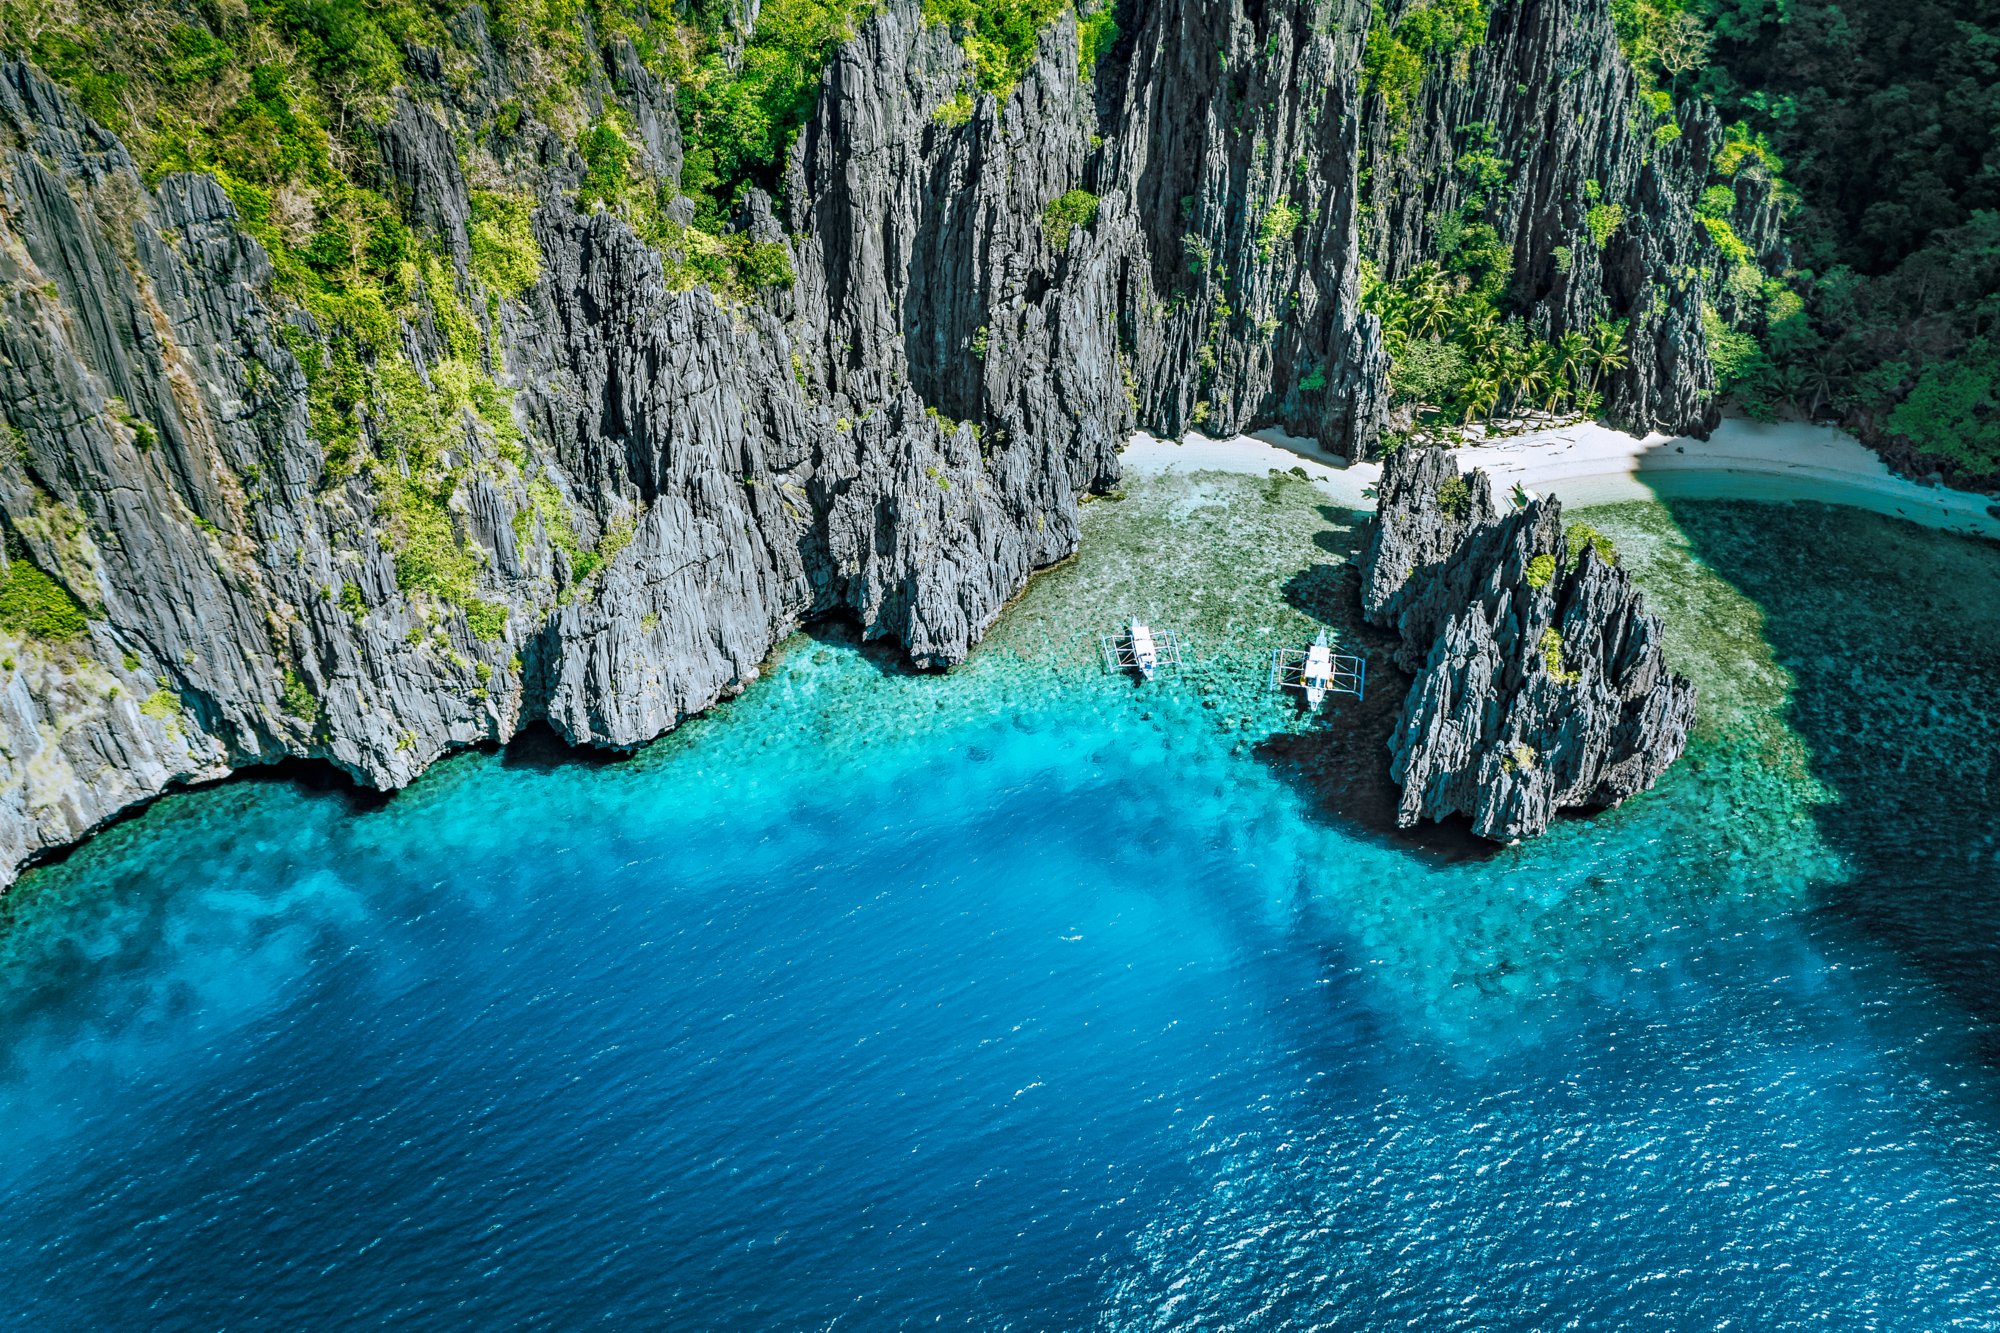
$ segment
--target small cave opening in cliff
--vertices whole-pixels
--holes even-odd
[[[289,784],[312,794],[337,797],[351,814],[362,815],[385,808],[394,798],[395,793],[367,786],[330,761],[318,758],[288,757],[271,764],[244,768],[223,781],[230,782]]]
[[[884,677],[906,677],[936,674],[912,663],[902,645],[892,638],[868,636],[858,616],[848,610],[825,613],[808,621],[800,627],[799,633],[814,644],[848,649]]]
[[[601,769],[614,767],[631,759],[630,752],[574,743],[566,740],[544,721],[527,723],[506,745],[497,747],[503,768],[543,772],[555,772],[567,769]]]

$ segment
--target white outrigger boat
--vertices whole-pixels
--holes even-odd
[[[1099,636],[1106,669],[1110,671],[1136,670],[1142,680],[1151,681],[1160,667],[1182,665],[1184,658],[1183,645],[1177,633],[1169,629],[1156,630],[1135,618],[1124,633]]]
[[[1348,693],[1359,699],[1365,698],[1366,661],[1359,656],[1334,653],[1326,630],[1322,627],[1313,645],[1303,650],[1279,648],[1273,651],[1269,683],[1273,688],[1294,689],[1302,692],[1309,710],[1318,710],[1329,693]]]

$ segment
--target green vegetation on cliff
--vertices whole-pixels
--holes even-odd
[[[32,562],[23,543],[10,532],[6,539],[7,567],[0,579],[0,628],[14,635],[45,642],[65,642],[82,636],[87,626],[85,610],[67,590]]]
[[[1512,188],[1515,163],[1502,155],[1498,128],[1486,122],[1458,126],[1451,170],[1458,186],[1457,208],[1429,217],[1431,258],[1392,282],[1363,263],[1363,305],[1381,320],[1384,347],[1391,359],[1390,395],[1404,426],[1433,431],[1455,424],[1496,424],[1509,415],[1532,411],[1596,413],[1602,406],[1606,376],[1627,364],[1627,321],[1599,320],[1588,334],[1573,332],[1553,341],[1536,336],[1522,320],[1514,298],[1514,255],[1497,226]],[[1363,88],[1375,96],[1392,138],[1383,146],[1392,157],[1406,149],[1405,130],[1426,74],[1462,79],[1472,52],[1485,41],[1490,14],[1483,0],[1429,0],[1404,9],[1393,25],[1379,3],[1373,11],[1362,66]],[[1626,222],[1622,206],[1602,199],[1598,181],[1587,181],[1576,203],[1585,213],[1589,243],[1603,249]],[[1575,258],[1571,249],[1557,248],[1556,267],[1567,274]]]
[[[1680,109],[1698,98],[1715,106],[1726,130],[1695,212],[1711,247],[1704,326],[1720,386],[1754,416],[1839,417],[1911,471],[1941,470],[1962,481],[2000,482],[2000,44],[1991,0],[1610,0],[1614,29],[1639,79],[1639,112],[1661,145],[1681,137]],[[1475,355],[1489,311],[1506,319],[1509,254],[1494,253],[1475,168],[1489,168],[1475,127],[1464,127],[1467,208],[1435,220],[1435,256],[1455,309],[1408,337],[1401,307],[1426,301],[1435,282],[1422,275],[1373,291],[1370,303],[1388,322],[1397,395],[1458,417],[1486,415],[1493,395]],[[1426,0],[1395,12],[1377,4],[1366,40],[1362,77],[1396,135],[1428,74],[1455,79],[1484,34],[1486,11],[1472,0]],[[1604,249],[1628,223],[1616,200],[1588,199],[1589,242]],[[1533,399],[1537,377],[1530,369],[1517,383],[1516,399]],[[1576,385],[1570,403],[1590,411],[1589,394]],[[1554,256],[1565,273],[1577,260],[1566,247]],[[1784,236],[1769,243],[1774,217]]]
[[[923,11],[927,21],[951,25],[959,35],[981,90],[1003,95],[1026,73],[1033,60],[1041,30],[1069,8],[1069,0],[923,0]]]
[[[1710,99],[1731,123],[1716,175],[1733,188],[1751,177],[1776,182],[1790,254],[1784,271],[1765,272],[1732,247],[1725,206],[1707,205],[1712,234],[1733,264],[1730,279],[1737,305],[1757,305],[1735,328],[1753,340],[1728,347],[1725,381],[1752,412],[1839,417],[1913,471],[1940,469],[1964,481],[2000,482],[2000,206],[2000,42],[1992,0],[1616,0],[1614,8],[1628,52],[1674,91]]]
[[[1098,196],[1080,188],[1068,190],[1045,207],[1042,220],[1044,232],[1052,248],[1059,253],[1067,251],[1074,231],[1078,228],[1086,228],[1094,224],[1101,204]]]
[[[447,43],[443,18],[426,6],[268,0],[198,16],[149,5],[48,9],[31,0],[0,3],[0,33],[76,94],[90,113],[124,138],[149,184],[175,172],[204,172],[219,182],[273,263],[275,294],[298,314],[282,331],[308,382],[313,434],[323,450],[329,485],[364,475],[394,552],[400,584],[461,607],[474,607],[478,566],[448,507],[465,465],[446,463],[445,448],[472,432],[490,456],[519,457],[520,445],[507,394],[495,380],[491,328],[471,312],[489,301],[520,298],[539,276],[540,254],[529,225],[534,199],[523,193],[475,192],[467,266],[459,270],[440,236],[419,234],[373,176],[358,164],[374,160],[373,135],[391,113],[406,43]],[[430,330],[421,360],[412,360],[409,329]]]
[[[285,272],[296,284],[312,272],[350,283],[353,258],[378,283],[404,258],[403,238],[381,235],[402,217],[354,164],[372,159],[372,128],[388,119],[410,45],[443,51],[448,67],[471,58],[453,21],[460,7],[435,0],[273,0],[182,10],[155,2],[123,7],[92,0],[73,6],[43,0],[0,0],[0,44],[23,53],[76,95],[87,111],[131,143],[150,178],[181,169],[215,173],[266,243],[284,241]],[[734,208],[746,187],[779,190],[786,153],[817,101],[821,73],[837,45],[851,37],[880,0],[765,0],[749,32],[736,29],[737,5],[720,0],[485,0],[486,20],[522,93],[484,124],[456,127],[462,152],[516,135],[526,114],[572,132],[586,169],[578,201],[619,210],[678,260],[688,281],[752,289],[773,276],[772,258],[728,243]],[[956,32],[982,89],[1003,94],[1027,71],[1044,28],[1074,7],[1072,0],[924,0],[925,17]],[[616,45],[626,42],[674,92],[685,152],[680,180],[653,180],[640,168],[630,120],[619,104],[602,96]],[[1108,0],[1085,0],[1078,11],[1082,62],[1088,67],[1117,34]],[[511,296],[532,281],[533,266],[515,252],[489,285]],[[510,214],[484,233],[482,259],[499,258],[491,241],[524,235],[525,214]],[[694,200],[693,238],[662,218],[678,194]]]
[[[485,563],[456,512],[457,491],[471,468],[527,470],[531,463],[501,379],[500,305],[527,297],[543,270],[534,216],[552,181],[528,122],[537,120],[575,147],[581,167],[574,203],[617,212],[661,252],[671,286],[707,285],[727,300],[793,281],[788,248],[737,231],[736,204],[748,186],[775,187],[785,152],[813,106],[824,62],[872,6],[852,0],[768,0],[751,34],[736,34],[724,4],[675,5],[668,0],[490,0],[483,10],[506,89],[518,94],[486,113],[476,99],[448,98],[444,121],[475,181],[464,250],[417,226],[382,172],[379,141],[411,76],[405,57],[428,49],[456,87],[493,62],[455,6],[429,0],[255,0],[233,7],[0,0],[0,43],[30,58],[127,144],[149,184],[176,172],[206,173],[218,181],[272,262],[285,339],[308,382],[312,434],[323,450],[328,487],[364,482],[403,591],[460,608],[478,637],[498,635],[504,620],[478,595]],[[682,181],[663,179],[642,155],[629,112],[608,92],[625,42],[676,91],[687,157]],[[21,561],[15,603],[47,607],[32,565]],[[37,612],[37,633],[52,633],[57,620]]]
[[[1452,60],[1484,40],[1489,18],[1487,0],[1419,0],[1404,7],[1393,25],[1382,0],[1373,0],[1361,71],[1363,90],[1380,96],[1392,123],[1398,125],[1410,116],[1428,62]]]
[[[874,7],[865,0],[772,0],[760,7],[754,29],[744,41],[727,26],[725,4],[697,5],[698,23],[682,30],[679,43],[655,48],[666,52],[658,72],[675,85],[686,156],[680,188],[698,200],[697,224],[718,231],[730,207],[746,184],[775,190],[789,144],[810,115],[818,95],[820,75],[834,47],[853,35],[856,22]]]
[[[641,48],[659,75],[675,87],[686,154],[680,188],[698,201],[697,225],[712,233],[719,231],[742,189],[751,184],[776,192],[790,145],[816,105],[821,74],[832,53],[877,6],[877,0],[765,0],[748,35],[733,30],[727,0],[701,0],[692,7],[693,22],[678,25],[667,0],[643,0],[654,9]],[[1072,0],[922,0],[926,21],[950,27],[960,40],[979,89],[1004,97],[1031,65],[1043,30],[1072,7]],[[1082,64],[1088,69],[1117,33],[1107,0],[1085,0],[1080,16]],[[964,123],[972,111],[968,100],[961,115],[945,116],[946,123]],[[670,41],[657,35],[665,29],[675,34]]]
[[[1398,283],[1384,282],[1364,266],[1364,305],[1381,320],[1384,347],[1391,357],[1392,400],[1411,410],[1418,424],[1493,423],[1512,411],[1595,413],[1602,405],[1602,389],[1609,375],[1627,364],[1625,324],[1601,320],[1588,336],[1573,332],[1551,341],[1534,337],[1520,320],[1506,318],[1492,292],[1471,285],[1433,261],[1422,265]]]

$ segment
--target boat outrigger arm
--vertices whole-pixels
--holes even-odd
[[[1273,651],[1270,675],[1271,688],[1301,690],[1309,709],[1318,710],[1329,693],[1351,694],[1358,699],[1365,698],[1366,661],[1361,656],[1333,653],[1326,629],[1321,629],[1313,645],[1303,650],[1279,648]]]
[[[1124,632],[1099,636],[1105,666],[1108,671],[1136,671],[1143,680],[1152,680],[1160,667],[1178,667],[1186,660],[1183,644],[1178,634],[1170,629],[1155,629],[1135,619]]]

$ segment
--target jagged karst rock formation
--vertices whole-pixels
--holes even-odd
[[[1495,7],[1486,40],[1466,53],[1464,66],[1430,71],[1409,124],[1398,131],[1378,101],[1370,136],[1372,258],[1393,278],[1438,252],[1440,220],[1459,220],[1461,201],[1476,191],[1487,196],[1480,215],[1492,222],[1513,262],[1512,298],[1543,337],[1588,330],[1599,317],[1630,318],[1629,363],[1604,385],[1605,416],[1624,428],[1704,433],[1717,419],[1701,311],[1709,293],[1711,241],[1694,214],[1722,133],[1711,109],[1695,102],[1681,119],[1664,118],[1644,99],[1631,68],[1620,58],[1609,7],[1591,0],[1534,0]],[[1479,149],[1510,166],[1506,187],[1482,191],[1460,164]],[[1600,244],[1591,227],[1592,211],[1619,219]],[[1764,200],[1745,200],[1740,212],[1764,210],[1776,215]]]
[[[1467,814],[1476,833],[1499,842],[1539,835],[1562,808],[1612,806],[1651,786],[1684,749],[1696,702],[1693,683],[1669,670],[1662,657],[1661,627],[1624,571],[1584,540],[1572,551],[1556,498],[1535,498],[1501,513],[1484,472],[1461,475],[1450,451],[1409,448],[1386,461],[1374,520],[1360,563],[1365,618],[1400,634],[1397,664],[1416,675],[1390,739],[1391,776],[1402,785],[1399,824]]]
[[[1359,297],[1363,244],[1392,270],[1422,255],[1448,183],[1433,170],[1473,119],[1491,123],[1521,185],[1499,207],[1540,322],[1557,330],[1607,311],[1633,315],[1633,369],[1610,393],[1613,416],[1632,425],[1687,426],[1704,411],[1698,277],[1673,276],[1702,242],[1687,205],[1710,135],[1698,118],[1681,143],[1651,150],[1637,136],[1604,0],[1501,5],[1467,72],[1431,80],[1409,135],[1381,124],[1358,74],[1370,7],[1355,0],[1136,0],[1120,8],[1123,37],[1084,75],[1073,14],[1052,23],[1019,83],[953,114],[971,82],[965,50],[911,0],[889,0],[834,55],[784,168],[782,198],[749,191],[736,223],[797,277],[732,297],[690,283],[613,211],[579,203],[586,167],[573,136],[520,112],[522,68],[474,4],[449,21],[451,52],[411,45],[369,169],[430,252],[417,280],[435,314],[400,319],[388,336],[409,367],[410,420],[358,411],[351,439],[323,430],[333,332],[275,289],[272,258],[216,180],[193,173],[143,179],[126,147],[28,63],[0,64],[0,496],[6,551],[56,582],[88,618],[84,630],[49,640],[9,633],[0,692],[0,877],[171,785],[289,756],[321,757],[377,788],[404,785],[443,754],[545,721],[572,743],[629,748],[747,685],[774,644],[813,615],[846,614],[926,667],[957,663],[1033,571],[1075,550],[1079,495],[1116,483],[1116,447],[1134,429],[1224,433],[1275,422],[1358,458],[1376,449],[1387,413],[1387,359]],[[1496,835],[1536,827],[1554,805],[1636,791],[1657,769],[1471,772],[1424,811],[1480,806]],[[671,183],[684,166],[675,94],[617,37],[582,95],[624,118],[644,170]],[[539,269],[521,290],[498,290],[474,272],[479,189],[530,198]],[[1602,254],[1555,274],[1554,246],[1575,243],[1583,178],[1627,205],[1628,231]],[[1586,617],[1621,576],[1586,565],[1573,600]],[[1087,190],[1088,222],[1052,228],[1050,201]]]

